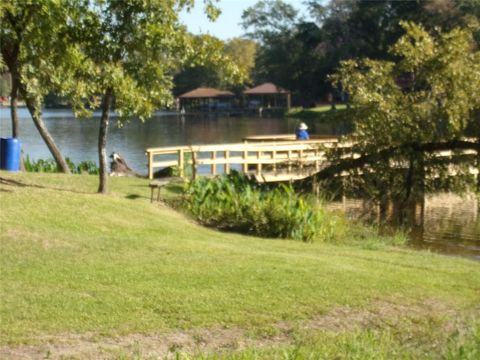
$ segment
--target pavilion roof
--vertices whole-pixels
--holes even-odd
[[[181,98],[206,98],[227,97],[231,97],[235,95],[232,92],[228,91],[220,90],[213,88],[198,88],[191,91],[185,93],[179,96]]]
[[[262,95],[281,94],[288,94],[291,92],[278,86],[272,83],[265,83],[244,91],[244,94],[251,95]]]

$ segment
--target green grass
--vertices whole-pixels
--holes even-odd
[[[312,108],[292,108],[287,114],[288,117],[291,117],[303,119],[326,119],[326,118],[338,116],[337,112],[338,113],[342,113],[346,109],[346,105],[338,104],[336,106],[336,110],[332,110],[330,105],[324,105]]]
[[[395,355],[416,356],[415,347],[438,357],[461,351],[473,354],[478,345],[473,319],[480,317],[480,264],[469,260],[392,247],[340,245],[257,238],[219,232],[201,227],[166,206],[150,203],[147,179],[110,178],[111,195],[96,195],[97,177],[85,175],[35,174],[15,174],[0,172],[1,251],[0,256],[0,344],[8,348],[26,344],[42,345],[50,341],[84,334],[101,345],[105,338],[138,334],[199,331],[203,329],[240,329],[243,337],[264,343],[259,349],[236,352],[234,346],[226,353],[210,352],[204,356],[222,356],[244,358],[293,358],[296,347],[304,355],[319,352],[345,356],[345,349],[359,345],[358,358],[366,357],[388,358],[392,353],[379,344],[390,341]],[[342,330],[315,326],[315,320],[334,312],[346,324],[353,323],[359,326]],[[450,334],[464,334],[453,344],[445,339]],[[285,341],[268,343],[280,333]],[[166,197],[178,197],[173,186]],[[302,324],[310,324],[311,331],[305,331]]]

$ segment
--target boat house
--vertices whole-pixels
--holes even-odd
[[[291,95],[289,91],[278,86],[272,83],[265,83],[244,91],[244,95],[246,96],[246,102],[247,108],[251,110],[266,109],[283,110],[290,109],[291,103]]]
[[[179,106],[182,111],[191,112],[216,112],[229,111],[232,107],[232,102],[235,95],[229,91],[220,90],[213,88],[198,88],[179,96]]]

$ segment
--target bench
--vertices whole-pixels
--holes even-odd
[[[149,186],[151,190],[151,201],[152,203],[154,199],[155,189],[157,192],[156,201],[159,202],[160,200],[160,192],[163,187],[175,181],[183,181],[183,179],[178,177],[167,177],[165,178],[157,179],[150,182]]]

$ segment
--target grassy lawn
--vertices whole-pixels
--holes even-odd
[[[308,119],[322,119],[327,118],[333,115],[338,111],[346,110],[346,105],[338,104],[336,107],[336,111],[331,109],[331,105],[324,105],[312,108],[293,108],[288,112],[287,116],[290,117]]]
[[[62,358],[163,358],[168,355],[186,353],[202,358],[292,358],[453,358],[480,355],[480,264],[469,260],[392,247],[374,250],[353,246],[254,238],[203,228],[162,204],[150,204],[148,180],[110,177],[111,194],[107,196],[96,195],[97,177],[84,175],[16,174],[0,172],[1,251],[0,256],[0,358]],[[175,196],[173,187],[166,196]]]

